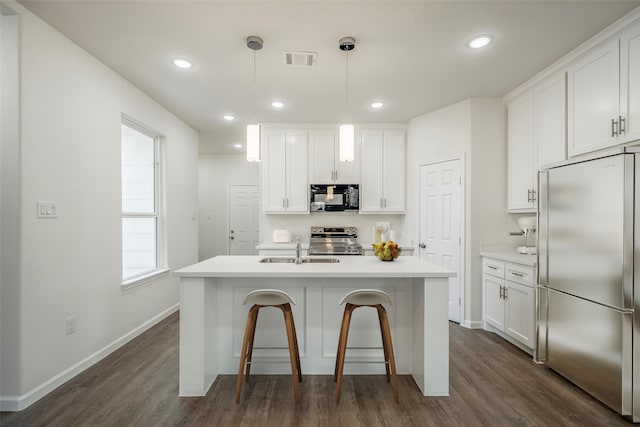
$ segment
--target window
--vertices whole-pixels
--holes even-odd
[[[124,118],[121,127],[121,167],[122,189],[122,277],[125,284],[131,281],[144,277],[160,269],[160,243],[161,217],[159,213],[159,175],[158,136],[134,124]]]

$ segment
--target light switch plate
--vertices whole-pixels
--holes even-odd
[[[42,201],[38,200],[37,203],[37,218],[58,218],[58,201]]]

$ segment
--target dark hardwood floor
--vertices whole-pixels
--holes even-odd
[[[294,404],[290,377],[286,375],[272,376],[254,376],[244,388],[240,405],[234,403],[235,376],[220,376],[206,396],[199,398],[178,398],[178,314],[175,314],[22,412],[0,414],[0,425],[5,426],[325,426],[586,426],[628,426],[632,424],[544,367],[535,365],[529,356],[491,333],[463,328],[455,324],[450,324],[450,397],[423,397],[409,375],[399,377],[400,404],[394,404],[392,389],[383,376],[345,376],[340,405],[334,403],[334,385],[332,376],[303,376],[300,404]]]

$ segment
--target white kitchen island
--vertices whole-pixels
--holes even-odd
[[[400,257],[393,262],[382,262],[375,257],[355,256],[338,257],[339,263],[259,263],[263,256],[218,256],[174,272],[180,279],[180,396],[204,396],[218,374],[237,374],[242,336],[249,307],[242,305],[243,297],[251,290],[261,288],[281,289],[291,294],[297,303],[293,309],[300,349],[303,374],[333,374],[338,335],[343,309],[338,303],[349,290],[367,288],[383,289],[390,294],[394,303],[387,307],[399,374],[411,374],[425,396],[448,396],[449,390],[448,278],[454,276],[454,272],[414,257]],[[374,309],[362,308],[353,313],[345,374],[384,373],[384,364],[370,363],[383,360],[378,322]],[[283,320],[279,309],[261,310],[256,333],[252,373],[290,373]]]

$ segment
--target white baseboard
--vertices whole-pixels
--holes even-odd
[[[465,320],[463,324],[461,325],[463,326],[470,329],[483,329],[483,322],[481,321],[475,321]]]
[[[20,396],[0,396],[0,411],[7,411],[11,412],[20,411],[28,407],[52,391],[123,346],[172,314],[179,310],[179,303],[175,305],[167,309],[101,349],[26,393]]]

